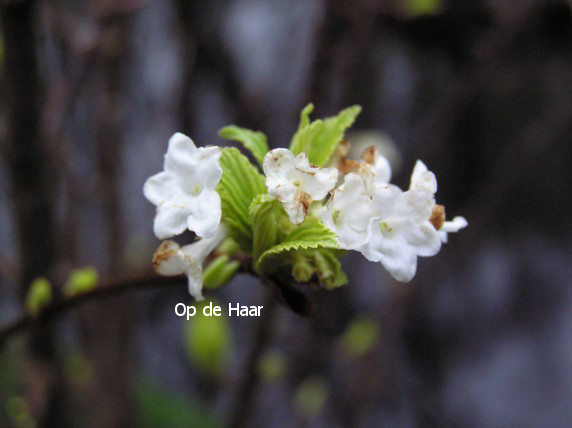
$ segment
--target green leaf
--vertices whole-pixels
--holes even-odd
[[[213,307],[219,304],[215,301],[207,301],[196,304],[196,315],[189,321],[184,323],[184,340],[187,351],[192,361],[203,371],[213,376],[220,376],[223,372],[232,347],[230,327],[228,321],[228,317],[223,314],[222,316],[206,316],[202,310],[211,303]]]
[[[342,110],[338,115],[321,120],[317,120],[313,122],[309,123],[309,115],[313,109],[313,105],[310,104],[304,108],[301,114],[300,124],[298,130],[294,136],[289,149],[296,155],[302,152],[307,154],[309,161],[320,166],[325,166],[329,161],[337,146],[343,139],[345,131],[353,124],[361,111],[361,107],[356,105]]]
[[[34,280],[30,286],[25,303],[26,310],[33,315],[37,315],[41,309],[50,304],[52,300],[52,287],[47,279],[41,277]]]
[[[278,244],[273,246],[264,252],[258,259],[255,267],[258,271],[267,273],[275,268],[290,262],[289,254],[294,251],[321,248],[328,248],[335,249],[339,248],[337,242],[336,234],[324,225],[319,219],[312,217],[308,217],[301,225],[286,235],[282,241]]]
[[[250,208],[250,214],[253,230],[253,256],[255,261],[268,249],[277,244],[283,239],[286,234],[281,227],[293,226],[289,220],[287,214],[284,209],[282,203],[266,193],[265,195],[260,195],[252,201]]]
[[[73,270],[69,275],[64,287],[64,294],[69,297],[92,290],[96,286],[99,279],[96,269],[91,267],[79,269]]]
[[[320,285],[329,290],[335,289],[348,283],[347,277],[342,269],[339,259],[339,251],[329,249],[319,248],[317,249],[303,250],[292,253],[292,275],[297,282],[308,282],[315,274],[319,281]]]
[[[267,142],[267,137],[262,132],[249,130],[248,129],[232,125],[222,128],[219,132],[220,137],[242,143],[245,148],[249,150],[260,165],[262,166],[265,155],[269,150]]]
[[[240,267],[240,263],[237,260],[229,262],[229,255],[223,254],[212,261],[204,271],[202,275],[203,287],[209,289],[214,289],[226,284],[232,279]]]
[[[379,333],[377,324],[374,320],[366,319],[358,319],[351,323],[340,339],[339,344],[346,356],[356,358],[366,354],[375,346],[378,340]]]
[[[300,117],[300,121],[298,129],[298,131],[302,130],[302,129],[310,124],[310,120],[309,115],[313,112],[314,108],[314,107],[313,103],[308,103],[301,112]]]
[[[222,254],[226,254],[230,256],[233,256],[237,254],[240,250],[239,246],[238,245],[232,238],[228,237],[219,245],[219,246],[216,250],[216,252]]]
[[[260,174],[244,155],[235,148],[224,148],[220,160],[220,165],[223,170],[223,174],[217,190],[221,198],[222,212],[222,221],[227,224],[231,236],[245,252],[251,253],[253,234],[250,222],[249,207],[252,201],[257,195],[267,193],[264,176]]]

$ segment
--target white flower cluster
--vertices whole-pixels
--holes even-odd
[[[410,281],[415,274],[418,256],[434,256],[440,249],[441,243],[447,241],[447,233],[457,231],[468,224],[464,218],[456,217],[451,221],[445,221],[444,207],[435,203],[437,184],[434,174],[419,160],[412,173],[410,188],[405,191],[390,183],[391,169],[389,162],[372,147],[367,148],[359,162],[346,159],[347,143],[343,143],[332,167],[324,168],[311,164],[304,153],[295,155],[288,149],[273,149],[266,154],[263,165],[268,193],[282,203],[292,224],[301,224],[312,209],[313,216],[316,211],[326,226],[336,233],[341,249],[360,251],[368,260],[381,263],[393,277],[400,281]],[[189,282],[189,292],[197,300],[202,300],[202,264],[207,257],[228,235],[221,221],[221,199],[216,190],[223,173],[219,161],[222,151],[219,147],[197,148],[190,138],[178,133],[171,137],[165,158],[163,171],[149,178],[144,185],[144,196],[158,208],[154,223],[154,232],[159,239],[167,239],[189,230],[195,232],[200,239],[192,244],[181,247],[173,241],[165,241],[156,252],[153,262],[155,270],[162,275],[187,275]],[[342,182],[338,187],[339,176],[344,174]],[[324,204],[311,204],[325,199]]]
[[[412,176],[409,190],[403,191],[398,187],[389,183],[391,176],[391,168],[387,159],[372,146],[364,151],[361,162],[348,160],[344,158],[338,159],[338,164],[350,164],[353,171],[344,176],[343,184],[336,188],[339,172],[336,167],[322,168],[310,164],[304,152],[296,156],[287,149],[274,149],[265,156],[263,167],[269,194],[282,202],[292,222],[298,224],[304,220],[312,202],[324,199],[328,193],[333,194],[323,208],[321,216],[323,223],[337,234],[340,248],[360,251],[368,260],[381,263],[397,281],[408,282],[415,276],[418,256],[432,256],[438,253],[442,242],[447,242],[447,232],[455,232],[468,225],[464,217],[456,217],[451,221],[444,221],[444,207],[435,203],[437,187],[435,175],[429,171],[423,162],[417,161]]]
[[[334,190],[332,196],[323,209],[322,221],[337,234],[340,246],[344,249],[360,251],[368,260],[381,263],[392,276],[399,281],[408,282],[415,276],[418,256],[432,256],[438,253],[442,242],[447,242],[447,233],[456,232],[467,225],[467,221],[462,217],[456,217],[451,221],[445,221],[443,206],[436,204],[435,197],[437,182],[434,174],[428,170],[424,163],[418,160],[412,173],[410,186],[407,192],[389,183],[391,172],[389,162],[373,148],[368,148],[362,157],[365,161],[353,163],[354,172],[349,172],[344,178],[344,183]]]

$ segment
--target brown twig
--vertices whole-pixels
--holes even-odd
[[[50,320],[57,316],[88,302],[118,295],[129,291],[152,288],[181,286],[187,282],[185,276],[165,277],[152,275],[152,276],[125,279],[109,282],[87,292],[70,297],[54,301],[53,303],[43,308],[38,314],[24,313],[15,320],[4,327],[0,329],[0,348],[8,338],[19,332],[33,327],[44,321]]]

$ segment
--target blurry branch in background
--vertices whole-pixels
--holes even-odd
[[[179,287],[188,284],[185,276],[162,276],[150,275],[148,276],[126,279],[112,280],[99,284],[96,288],[67,297],[54,300],[42,308],[35,314],[25,312],[15,320],[0,329],[0,348],[4,345],[7,339],[20,332],[33,327],[45,321],[50,321],[56,316],[76,308],[85,303],[118,295],[123,293],[152,288]],[[271,293],[266,293],[273,298],[267,298],[266,305],[273,306],[275,302],[267,302],[275,299],[282,303],[294,312],[306,317],[315,317],[315,307],[307,295],[292,285],[276,277],[269,278],[259,277],[264,286],[268,288]],[[241,264],[239,272],[258,277],[254,272],[251,265],[252,260],[246,257],[240,260]]]
[[[53,320],[56,316],[61,315],[86,303],[97,300],[115,296],[122,293],[145,289],[154,288],[178,287],[186,285],[186,278],[182,276],[173,277],[169,277],[150,275],[151,276],[137,278],[116,280],[101,284],[97,288],[69,297],[61,299],[55,299],[53,302],[39,310],[37,314],[32,314],[27,312],[18,317],[16,320],[0,329],[0,348],[12,336],[24,330],[32,328],[37,325]]]

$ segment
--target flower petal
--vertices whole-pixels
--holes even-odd
[[[219,226],[222,214],[221,205],[221,200],[219,194],[213,190],[203,190],[194,200],[190,208],[190,212],[186,222],[188,228],[193,231],[199,236],[203,238],[207,238],[213,235]]]
[[[425,257],[435,256],[439,251],[441,247],[441,240],[438,231],[434,228],[432,224],[427,221],[418,226],[408,227],[403,229],[403,235],[408,244],[412,247],[417,255]]]
[[[189,205],[185,203],[178,205],[170,203],[166,203],[159,206],[154,221],[153,230],[158,239],[166,239],[183,233],[187,228],[187,219],[190,213]]]
[[[179,194],[177,187],[176,178],[172,175],[166,172],[160,172],[147,179],[144,185],[143,190],[144,196],[152,203],[157,206],[163,203],[170,198],[175,197]]]
[[[340,247],[344,249],[359,249],[363,244],[367,238],[367,229],[370,216],[370,209],[371,199],[368,197],[365,183],[361,176],[351,173],[345,176],[343,185],[335,191],[333,198],[323,212],[322,217],[324,224],[337,234]]]
[[[387,271],[397,280],[403,282],[409,282],[415,275],[417,263],[417,255],[412,247],[409,246],[403,235],[397,231],[391,231],[391,228],[385,224],[382,218],[378,217],[374,217],[370,221],[368,229],[368,238],[367,242],[362,248],[362,253],[368,260],[376,262],[381,262]],[[384,228],[386,232],[383,232]]]
[[[435,175],[429,171],[427,167],[421,160],[417,160],[411,177],[410,188],[411,190],[416,189],[422,189],[427,190],[433,193],[433,194],[437,192],[437,183]]]

